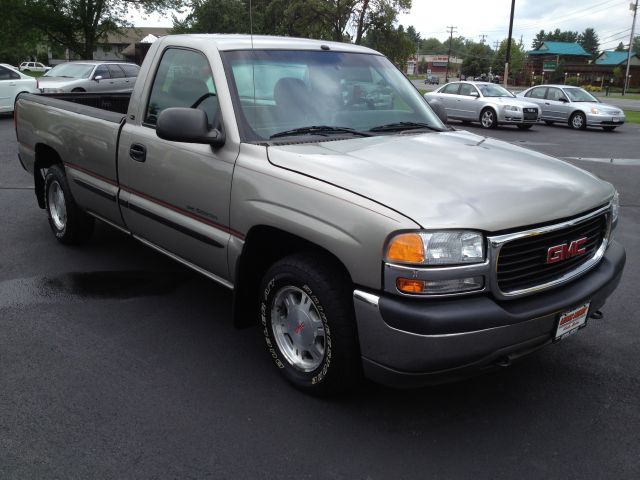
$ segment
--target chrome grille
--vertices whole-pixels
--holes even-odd
[[[530,236],[506,242],[500,250],[497,262],[497,279],[498,287],[502,292],[507,293],[535,287],[559,279],[592,259],[605,238],[607,230],[607,216],[603,213],[577,224],[564,228],[537,235]],[[584,237],[588,238],[584,245],[585,253],[556,263],[546,263],[548,248],[559,245],[567,244]]]

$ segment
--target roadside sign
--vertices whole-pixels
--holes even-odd
[[[544,62],[543,65],[543,71],[555,71],[557,66],[557,62],[553,61],[549,61],[551,62]]]

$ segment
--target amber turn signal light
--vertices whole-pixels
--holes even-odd
[[[424,290],[425,282],[421,280],[410,279],[402,278],[397,278],[396,283],[398,290],[404,293],[422,293]]]
[[[407,233],[395,236],[390,243],[387,250],[387,260],[396,262],[409,263],[422,263],[425,259],[424,245],[421,236],[415,233]]]

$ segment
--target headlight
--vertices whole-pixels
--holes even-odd
[[[507,105],[506,107],[505,105],[505,110],[512,111],[520,111],[520,107],[512,105]]]
[[[388,245],[385,257],[388,262],[437,266],[448,265],[479,263],[484,261],[484,239],[481,233],[470,231],[440,231],[438,232],[424,232],[400,234],[392,238]]]
[[[600,112],[598,108],[592,107],[591,109],[591,113],[595,114],[599,114]]]
[[[615,225],[618,220],[620,204],[619,201],[619,195],[618,191],[615,191],[614,195],[611,202],[612,208],[612,224],[614,224]]]

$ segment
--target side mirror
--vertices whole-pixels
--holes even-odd
[[[562,97],[558,99],[561,103],[568,103],[568,100],[566,98]]]
[[[474,91],[471,91],[469,94],[469,96],[473,97],[478,98],[479,96],[478,92]]]
[[[446,124],[448,121],[448,117],[446,111],[446,110],[441,102],[437,101],[433,101],[433,102],[429,104],[431,108],[441,121]]]
[[[225,136],[219,129],[209,129],[207,116],[205,112],[201,110],[189,108],[174,107],[163,110],[158,117],[156,128],[156,133],[158,137],[166,140],[180,142],[204,144],[209,144],[215,147],[221,147],[225,142]]]
[[[99,82],[98,81],[103,79],[103,76],[99,75],[94,77],[94,81],[95,81]]]

